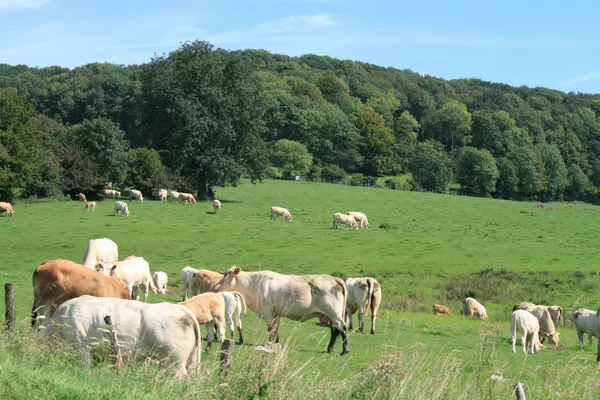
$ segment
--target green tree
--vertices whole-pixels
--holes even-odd
[[[458,182],[460,183],[462,191],[467,194],[483,197],[489,197],[496,187],[496,182],[499,176],[499,172],[494,158],[488,150],[484,149],[479,150],[472,147],[464,147],[461,152],[458,159]]]
[[[569,200],[572,200],[580,198],[584,195],[588,187],[589,183],[588,177],[577,164],[571,164],[568,168],[568,179],[569,183],[565,191],[566,198]]]
[[[515,166],[511,160],[505,157],[499,157],[496,161],[496,163],[499,174],[494,195],[496,197],[506,199],[516,199],[518,196],[519,184],[519,180]]]
[[[423,121],[423,129],[425,138],[435,139],[444,144],[447,151],[451,151],[457,148],[467,145],[471,142],[471,130],[472,118],[465,105],[455,100],[449,100],[438,110],[431,112]]]
[[[363,156],[363,165],[362,169],[367,175],[376,176],[385,174],[391,171],[394,166],[394,155],[395,139],[390,130],[385,125],[384,118],[380,115],[371,107],[366,106],[359,114],[356,121],[356,126],[361,137],[360,144],[361,155]]]
[[[312,164],[312,156],[308,151],[305,145],[298,142],[285,139],[281,139],[274,144],[271,153],[271,160],[275,166],[282,168],[283,176],[300,175],[304,175],[309,171]]]
[[[536,195],[545,190],[545,184],[544,180],[545,174],[543,163],[540,156],[533,147],[521,147],[513,150],[507,155],[514,166],[516,175],[518,179],[518,192],[521,198],[527,198],[532,199]]]
[[[321,173],[322,180],[329,183],[340,183],[345,181],[347,177],[346,173],[343,169],[336,165],[327,165],[322,168]]]
[[[154,148],[162,152],[166,165],[176,173],[182,176],[198,193],[198,199],[214,199],[214,186],[237,185],[245,173],[253,182],[265,176],[268,160],[266,147],[260,136],[264,129],[263,117],[264,107],[256,93],[259,88],[251,73],[250,66],[241,54],[222,50],[213,50],[213,46],[207,42],[196,41],[185,43],[167,56],[156,56],[145,69],[142,80],[143,100],[143,129],[151,139]]]
[[[369,98],[365,105],[372,107],[378,114],[382,115],[385,121],[386,127],[392,129],[394,125],[394,118],[395,112],[399,109],[400,105],[400,101],[395,98],[393,94],[389,93],[388,94],[381,96]]]
[[[126,183],[143,192],[145,196],[150,197],[153,190],[157,188],[157,181],[163,177],[164,167],[161,161],[159,154],[156,150],[143,147],[140,147],[129,150],[127,155],[129,168],[128,169]]]
[[[553,144],[540,144],[538,148],[544,166],[544,170],[546,174],[545,179],[546,184],[544,193],[546,201],[561,199],[563,194],[569,183],[568,174],[568,170],[564,163],[560,152],[557,146]]]
[[[452,172],[451,161],[447,154],[444,152],[443,147],[440,143],[433,140],[429,140],[421,143],[418,143],[412,156],[409,161],[407,167],[412,176],[410,181],[412,186],[418,189],[423,189],[428,191],[443,192],[451,181],[453,174]]]

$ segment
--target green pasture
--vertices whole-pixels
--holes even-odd
[[[237,188],[218,189],[217,195],[223,204],[221,213],[214,215],[211,203],[201,202],[196,206],[154,201],[130,204],[130,217],[113,217],[112,201],[99,202],[95,212],[84,212],[82,202],[15,204],[15,218],[0,217],[0,282],[16,283],[16,313],[20,324],[15,335],[0,336],[0,398],[149,398],[157,395],[242,398],[259,392],[261,385],[272,398],[512,398],[512,384],[521,380],[530,398],[597,398],[600,394],[595,346],[579,345],[572,324],[559,328],[561,344],[557,350],[544,350],[537,357],[511,353],[508,322],[513,304],[521,300],[560,305],[568,312],[580,307],[598,309],[598,207],[580,203],[553,203],[544,205],[465,197],[292,181],[269,181],[255,185],[245,182]],[[352,333],[349,338],[351,354],[340,358],[341,343],[336,343],[335,354],[323,355],[330,332],[310,321],[303,324],[283,319],[281,335],[285,349],[269,355],[253,348],[266,343],[266,324],[249,311],[244,320],[247,345],[235,347],[233,369],[227,385],[216,395],[218,359],[217,351],[203,357],[202,370],[193,381],[174,382],[160,368],[132,363],[116,377],[107,364],[97,365],[89,371],[67,352],[57,356],[40,351],[26,324],[32,304],[31,275],[38,264],[45,259],[64,258],[82,262],[82,252],[89,238],[109,237],[118,244],[121,259],[133,254],[147,258],[153,271],[166,271],[171,283],[179,283],[179,272],[185,265],[223,271],[234,264],[245,270],[267,269],[292,274],[326,273],[341,277],[373,276],[382,284],[384,302],[378,318],[376,335]],[[332,214],[360,210],[368,215],[372,227],[357,231],[331,230]],[[459,315],[462,296],[471,295],[486,305],[490,319],[484,322]],[[293,223],[268,218],[270,206],[288,207],[293,217]],[[171,286],[168,296],[150,294],[149,301],[181,301],[181,288]],[[431,315],[432,303],[441,302],[453,309],[450,317]],[[501,375],[504,380],[490,380],[491,375]]]

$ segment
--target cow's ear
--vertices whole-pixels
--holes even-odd
[[[234,265],[233,272],[236,275],[240,273],[241,269],[239,267],[235,266]]]
[[[110,271],[112,273],[117,267],[117,265],[113,265],[113,266]]]

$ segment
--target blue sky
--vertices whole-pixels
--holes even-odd
[[[445,78],[475,78],[514,85],[543,86],[566,91],[600,93],[600,56],[597,30],[600,2],[586,1],[464,1],[289,0],[255,1],[130,0],[0,0],[0,63],[40,66],[58,65],[70,68],[92,62],[127,64],[148,62],[155,53],[162,54],[176,49],[182,41],[201,39],[226,49],[262,48],[276,53],[295,55],[310,53],[373,63]]]

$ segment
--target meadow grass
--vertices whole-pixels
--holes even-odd
[[[16,311],[20,325],[15,333],[0,338],[0,398],[144,398],[157,395],[202,397],[212,395],[238,399],[257,394],[262,385],[273,398],[511,398],[514,381],[523,381],[531,398],[598,398],[598,371],[595,359],[596,346],[579,345],[573,327],[558,328],[562,340],[558,350],[547,350],[534,357],[511,353],[508,323],[513,304],[524,299],[542,304],[558,304],[571,311],[578,307],[597,308],[598,207],[580,203],[551,203],[542,209],[528,203],[293,181],[270,181],[217,190],[224,208],[217,216],[208,202],[194,206],[155,202],[130,203],[131,217],[113,217],[113,201],[100,201],[95,212],[84,213],[82,202],[16,204],[14,218],[0,217],[0,237],[4,250],[0,255],[0,282],[16,283]],[[43,259],[64,258],[82,262],[82,252],[89,238],[109,237],[119,245],[120,259],[132,254],[147,258],[153,270],[167,271],[170,282],[177,282],[184,265],[223,271],[235,263],[244,270],[267,269],[285,273],[326,273],[341,277],[374,276],[382,285],[384,302],[378,318],[376,335],[351,333],[349,356],[323,355],[330,331],[309,322],[282,321],[281,335],[285,350],[269,355],[253,348],[266,342],[266,324],[250,312],[244,317],[246,345],[235,347],[233,370],[225,388],[219,388],[217,351],[203,358],[201,371],[191,381],[175,382],[160,367],[132,362],[116,377],[108,362],[88,370],[68,351],[56,352],[39,345],[26,327],[32,303],[31,274]],[[348,231],[331,229],[333,212],[362,211],[368,215],[372,228]],[[460,302],[468,294],[485,303],[491,320],[484,322],[459,315]],[[270,206],[288,207],[293,216],[293,223],[269,219]],[[181,301],[181,289],[171,287],[168,296],[150,295],[150,302]],[[450,317],[430,315],[431,303],[440,301],[454,310]],[[503,381],[489,380],[492,374],[503,376]],[[339,342],[334,352],[342,351]]]

